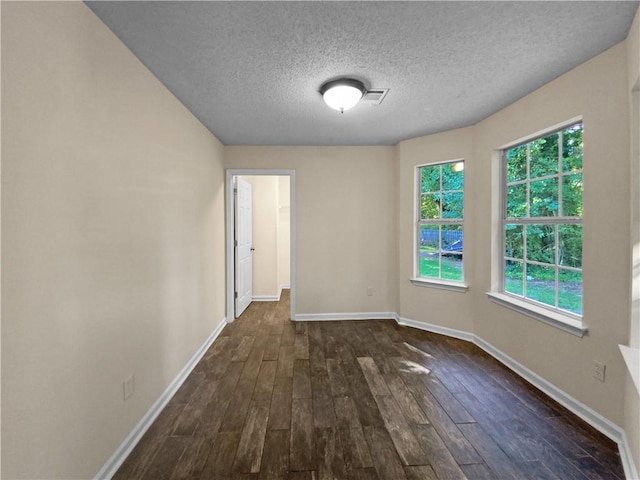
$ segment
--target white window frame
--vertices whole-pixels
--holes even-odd
[[[417,286],[438,288],[458,292],[466,292],[468,289],[465,279],[464,256],[462,262],[462,280],[453,280],[431,277],[420,277],[420,225],[456,225],[461,224],[464,232],[464,202],[466,175],[461,192],[463,195],[463,211],[461,219],[445,219],[441,218],[433,220],[424,220],[420,218],[421,212],[421,168],[426,167],[432,167],[460,163],[464,164],[464,159],[460,159],[446,160],[446,161],[417,165],[414,172],[415,183],[414,192],[414,255],[413,268],[414,272],[413,276],[410,280],[412,284]],[[442,192],[442,175],[440,178],[440,192]]]
[[[496,290],[487,293],[488,297],[493,301],[503,306],[580,337],[584,336],[588,330],[581,321],[583,316],[528,298],[505,291],[505,231],[506,225],[522,225],[525,230],[527,225],[534,224],[562,225],[571,224],[577,224],[582,225],[582,217],[563,217],[559,215],[555,217],[520,217],[506,218],[507,178],[506,151],[530,143],[578,124],[584,125],[582,118],[575,118],[569,121],[555,126],[533,135],[504,146],[499,149],[500,176],[499,229],[497,237],[499,245],[499,253],[497,261],[499,274]],[[545,177],[537,177],[533,180],[537,180],[554,177],[558,177],[558,187],[559,209],[562,209],[562,170],[560,164],[558,174]],[[527,192],[531,181],[529,174],[529,154],[527,154],[527,176],[525,180],[515,183],[527,183]],[[557,257],[553,266],[556,272],[555,291],[556,301],[558,293],[558,268]],[[526,244],[523,244],[523,262],[537,264],[526,259]],[[523,278],[523,294],[526,294],[526,280]],[[556,235],[555,244],[558,244],[558,228],[556,228]],[[561,267],[567,270],[584,270],[568,267]],[[584,173],[584,156],[583,158],[583,169],[578,173]],[[559,149],[563,143],[559,137]],[[527,211],[530,204],[527,199]]]

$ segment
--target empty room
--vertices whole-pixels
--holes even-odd
[[[0,475],[2,479],[296,479],[485,479],[640,479],[640,18],[637,1],[563,2],[135,1],[0,1],[1,69],[1,360]]]

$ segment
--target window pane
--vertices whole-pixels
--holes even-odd
[[[581,124],[567,128],[563,132],[563,171],[567,172],[579,170],[583,169],[583,129]]]
[[[559,269],[558,301],[558,307],[576,314],[582,315],[582,273],[563,269]]]
[[[558,134],[553,134],[530,143],[530,178],[536,178],[556,174],[558,171],[558,159],[559,155],[558,146]]]
[[[421,176],[421,193],[436,192],[440,190],[440,166],[422,167],[420,168]]]
[[[555,263],[554,253],[555,247],[555,225],[526,225],[526,232],[527,260],[552,264]]]
[[[421,225],[419,231],[420,246],[419,247],[419,275],[422,277],[430,277],[439,278],[439,225]]]
[[[443,253],[448,252],[453,252],[462,253],[463,247],[463,234],[462,225],[443,225],[441,231],[441,242]]]
[[[462,230],[464,174],[464,161],[457,161],[437,165],[421,167],[418,172],[420,179],[420,216],[418,220],[419,239],[418,264],[419,277],[436,278],[461,281],[463,279]],[[452,219],[457,223],[449,224]]]
[[[554,267],[547,267],[545,266],[526,264],[526,297],[551,306],[555,306],[555,271]]]
[[[442,165],[442,188],[444,191],[459,190],[463,190],[464,174],[464,162],[457,162],[449,164]]]
[[[522,259],[523,257],[523,226],[510,224],[511,225],[506,225],[505,232],[505,256],[508,257]]]
[[[582,216],[583,210],[583,189],[582,174],[573,174],[569,175],[563,176],[563,189],[562,193],[563,211],[563,216]]]
[[[504,275],[505,279],[505,283],[504,287],[505,291],[511,293],[522,296],[523,294],[523,263],[518,261],[505,261],[505,270]]]
[[[463,193],[446,193],[442,195],[443,202],[442,209],[442,218],[455,219],[463,219]]]
[[[510,149],[506,152],[507,164],[507,182],[511,183],[517,181],[523,180],[527,177],[526,168],[526,144],[518,147]]]
[[[530,217],[536,217],[553,216],[557,215],[558,209],[558,182],[557,178],[543,179],[545,180],[534,181],[530,183],[530,203],[529,207],[530,211]]]
[[[512,185],[508,187],[507,195],[506,218],[522,217],[526,217],[526,184],[518,184],[516,185]]]
[[[463,281],[463,275],[462,263],[463,257],[463,228],[461,224],[458,225],[443,225],[441,229],[441,274],[443,279]]]
[[[463,281],[462,255],[458,254],[443,254],[442,261],[442,279],[450,280]]]
[[[505,210],[502,222],[504,266],[503,287],[505,292],[523,296],[529,300],[544,304],[555,310],[562,310],[582,315],[582,259],[583,229],[580,219],[583,213],[583,124],[577,124],[503,152],[506,180],[503,184]]]
[[[440,218],[440,194],[423,194],[421,197],[421,213],[420,218],[424,220],[427,219],[436,219]]]
[[[559,232],[558,264],[578,268],[582,268],[582,258],[583,230],[582,225],[576,224],[574,225],[562,225],[558,226]]]

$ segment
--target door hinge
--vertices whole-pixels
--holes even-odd
[[[238,292],[234,292],[234,298],[237,299],[238,297]]]
[[[237,247],[238,246],[238,242],[236,239],[234,243],[235,245],[233,246]]]

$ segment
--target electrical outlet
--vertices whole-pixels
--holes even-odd
[[[126,400],[132,396],[135,390],[135,378],[133,374],[132,374],[123,381],[123,388],[124,400]]]
[[[374,292],[373,294],[373,288],[372,286],[368,286],[367,289],[367,296],[373,296]]]
[[[604,382],[605,381],[605,377],[606,365],[602,363],[595,361],[593,363],[593,374],[592,372],[593,377],[600,381],[600,382]]]

